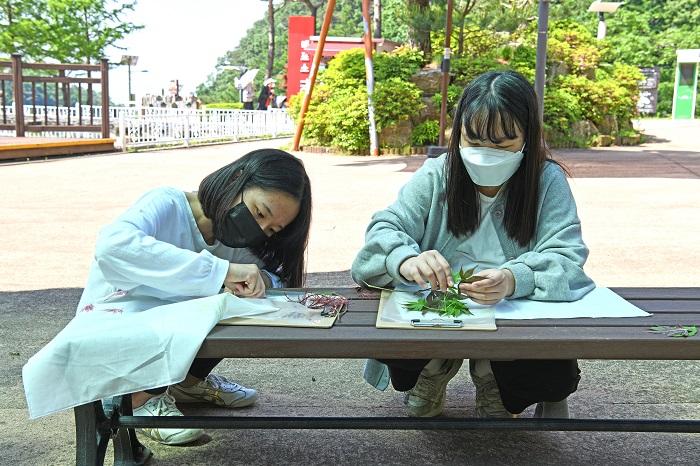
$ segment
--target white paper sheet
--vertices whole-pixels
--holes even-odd
[[[276,322],[282,326],[317,327],[331,327],[336,318],[325,317],[321,315],[322,309],[310,309],[296,300],[301,298],[304,294],[303,292],[292,292],[280,293],[273,290],[264,298],[240,298],[256,308],[258,312],[252,311],[244,314],[234,308],[232,316],[225,313],[225,318],[219,323],[229,325],[259,325],[268,322]]]
[[[548,302],[525,299],[503,300],[494,306],[487,306],[475,303],[470,298],[464,301],[472,312],[478,317],[483,310],[494,310],[496,319],[544,319],[626,317],[642,317],[651,315],[628,302],[607,288],[597,287],[578,301],[570,302]],[[400,303],[416,299],[411,293],[418,288],[397,288],[395,300]],[[421,315],[420,313],[406,311],[400,304],[389,316],[393,316],[399,319],[411,319],[407,316]],[[397,313],[401,313],[400,318]]]
[[[383,307],[381,315],[382,321],[386,323],[410,323],[412,319],[418,319],[422,321],[430,321],[434,322],[460,320],[463,322],[465,327],[482,327],[495,330],[495,317],[492,309],[482,306],[478,309],[470,307],[472,315],[464,315],[454,318],[448,318],[441,316],[436,312],[430,311],[424,314],[417,311],[410,311],[404,306],[409,302],[414,301],[418,299],[413,292],[393,291],[383,303]],[[427,291],[423,294],[427,295]]]
[[[510,319],[579,318],[628,317],[642,317],[651,315],[628,302],[607,288],[597,287],[579,300],[572,302],[545,302],[526,299],[504,300],[494,306],[496,319]],[[470,307],[484,307],[468,300]]]

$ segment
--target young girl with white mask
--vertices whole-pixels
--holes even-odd
[[[444,290],[452,284],[452,271],[474,267],[483,279],[470,284],[460,284],[460,291],[479,304],[494,304],[503,299],[526,298],[545,301],[573,301],[579,299],[595,286],[582,270],[589,251],[583,241],[575,203],[562,166],[550,157],[544,145],[534,87],[521,75],[512,71],[484,73],[473,80],[465,89],[458,103],[447,154],[426,162],[400,191],[398,199],[386,209],[375,214],[366,231],[366,242],[353,263],[352,274],[356,283],[387,287],[415,284]],[[538,415],[546,417],[568,417],[566,398],[577,389],[580,373],[576,360],[519,360],[505,361],[471,360],[468,368],[476,387],[476,412],[479,417],[511,417],[538,402]],[[396,390],[408,392],[404,402],[413,416],[437,416],[443,411],[447,383],[459,372],[462,360],[427,360],[369,360],[365,368],[365,379],[379,389],[386,389],[390,380]]]

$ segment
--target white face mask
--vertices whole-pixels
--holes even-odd
[[[506,182],[517,170],[521,163],[524,156],[523,152],[524,146],[520,151],[514,152],[506,150],[484,147],[476,147],[468,146],[459,148],[462,160],[472,181],[477,185],[482,186],[500,186]]]

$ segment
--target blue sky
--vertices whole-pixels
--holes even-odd
[[[138,62],[131,72],[132,92],[138,95],[148,92],[159,93],[161,88],[166,88],[171,80],[178,79],[183,86],[182,94],[186,95],[204,81],[214,69],[216,59],[235,47],[255,21],[264,18],[267,10],[267,1],[255,0],[140,0],[133,11],[125,19],[146,26],[119,43],[125,50],[109,49],[107,54],[111,62],[119,61],[122,54],[138,55]],[[128,91],[128,75],[126,65],[110,70],[110,99],[117,103],[126,103]]]

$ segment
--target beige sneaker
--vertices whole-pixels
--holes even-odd
[[[490,369],[490,363],[488,372],[483,375],[477,375],[475,370],[476,360],[470,360],[469,363],[470,374],[476,389],[476,397],[475,401],[476,407],[476,415],[480,418],[513,418],[517,416],[506,410],[503,404],[497,384],[494,376]]]
[[[421,372],[415,387],[407,392],[404,401],[411,416],[418,417],[432,417],[440,415],[443,411],[447,384],[458,372],[463,362],[461,359],[449,359],[444,361],[437,371],[432,370],[428,367],[431,363]]]
[[[170,445],[177,445],[189,443],[198,440],[204,432],[200,429],[168,428],[141,428],[136,430],[149,438],[163,444]],[[133,409],[133,416],[183,416],[176,406],[175,399],[166,392],[155,396],[146,401],[143,405]]]
[[[169,388],[170,393],[178,402],[191,403],[196,402],[203,403],[212,403],[219,406],[230,408],[238,408],[252,405],[257,399],[257,394],[256,390],[244,387],[221,376],[210,374],[205,379],[189,387],[186,387],[179,384],[174,385]]]

